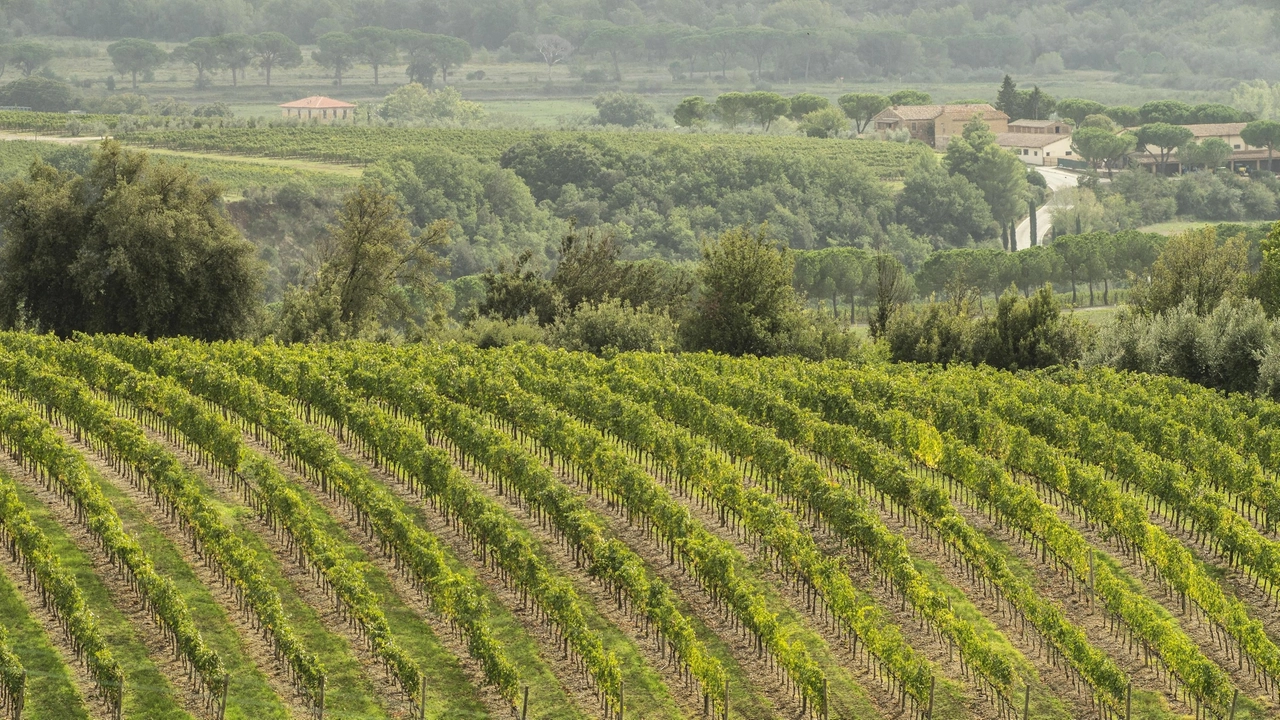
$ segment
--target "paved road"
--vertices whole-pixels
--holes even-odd
[[[1053,167],[1035,167],[1046,180],[1051,194],[1063,189],[1076,187],[1078,175],[1074,173]],[[1037,232],[1042,238],[1049,233],[1051,228],[1050,207],[1052,195],[1037,211]],[[1030,217],[1022,221],[1016,228],[1015,249],[1024,249],[1030,246]]]

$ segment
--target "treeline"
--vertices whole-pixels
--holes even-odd
[[[479,4],[445,0],[273,0],[249,4],[228,0],[208,0],[200,3],[154,0],[127,3],[111,0],[86,5],[68,0],[35,0],[6,8],[6,23],[16,35],[27,32],[100,38],[138,37],[180,41],[232,32],[280,32],[299,43],[312,43],[327,33],[357,27],[405,28],[460,38],[475,46],[537,58],[538,37],[554,34],[582,52],[664,64],[679,63],[672,72],[723,72],[741,65],[763,79],[785,80],[812,77],[894,77],[917,81],[971,81],[999,69],[1051,73],[1073,68],[1104,70],[1172,85],[1197,86],[1196,75],[1248,79],[1280,76],[1270,42],[1274,11],[1237,1],[1176,8],[1153,0],[1121,4],[1106,0],[1046,5],[1014,0],[991,6],[920,7],[912,4],[883,6],[777,3],[731,6],[699,2],[670,6],[646,0],[620,8],[597,2],[537,4],[521,0],[487,0]],[[1230,43],[1220,42],[1218,27],[1240,27]]]

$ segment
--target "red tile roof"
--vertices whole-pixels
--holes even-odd
[[[1248,123],[1222,123],[1200,124],[1191,124],[1183,126],[1192,131],[1195,137],[1210,137],[1233,136],[1238,135]]]
[[[313,96],[306,98],[278,105],[279,107],[289,109],[354,109],[356,105],[349,103],[322,96]]]

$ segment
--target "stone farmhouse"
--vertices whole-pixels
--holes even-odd
[[[356,105],[322,96],[313,96],[279,105],[283,112],[283,117],[294,117],[306,120],[317,120],[321,122],[327,122],[354,117]]]
[[[1273,164],[1272,171],[1280,167],[1280,161],[1269,157],[1269,151],[1264,147],[1254,147],[1247,144],[1240,135],[1247,123],[1232,123],[1191,124],[1183,126],[1192,131],[1196,143],[1211,138],[1218,138],[1228,143],[1233,151],[1227,166],[1233,170],[1267,170],[1269,161]],[[1157,171],[1158,158],[1150,153],[1137,152],[1131,158],[1143,169]],[[1172,173],[1182,173],[1182,168],[1175,155],[1169,162],[1166,171]]]
[[[874,131],[908,130],[912,138],[920,141],[940,150],[944,150],[951,136],[961,134],[963,126],[978,116],[990,127],[991,131],[998,134],[1008,132],[1009,116],[986,103],[979,104],[901,106],[894,106],[886,109],[872,118]]]

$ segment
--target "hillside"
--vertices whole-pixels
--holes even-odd
[[[0,703],[25,702],[28,720],[107,716],[119,709],[125,718],[436,717],[502,717],[527,707],[532,718],[828,717],[864,720],[899,718],[1081,718],[1275,717],[1280,654],[1268,630],[1277,627],[1275,404],[1220,396],[1179,381],[1105,371],[1012,376],[988,371],[633,354],[610,359],[527,348],[221,345],[90,336],[71,342],[7,333],[0,337],[0,529],[11,551],[0,562]]]

